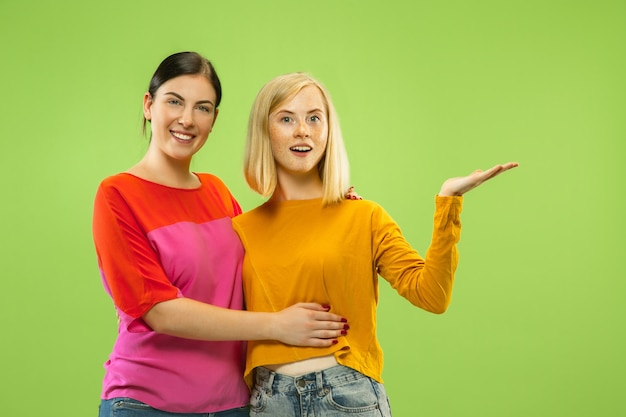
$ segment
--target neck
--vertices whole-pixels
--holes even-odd
[[[153,155],[149,152],[134,166],[128,170],[128,172],[155,183],[177,188],[197,188],[200,184],[198,178],[190,172],[190,160],[186,161],[177,160]]]
[[[275,190],[271,198],[274,201],[301,200],[306,200],[319,198],[323,197],[323,184],[319,176],[320,175],[296,176],[278,173],[278,182]]]

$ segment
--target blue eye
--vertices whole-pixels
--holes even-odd
[[[320,121],[320,118],[317,116],[311,116],[310,119],[311,121],[316,122]]]
[[[285,123],[289,123],[291,120],[291,118],[286,116],[284,117],[283,118],[282,116],[281,121]]]
[[[180,100],[176,99],[169,99],[167,102],[167,103],[175,105],[179,105],[180,104]]]
[[[211,113],[211,109],[205,106],[201,105],[197,107],[199,110],[204,112]]]

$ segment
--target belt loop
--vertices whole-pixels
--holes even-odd
[[[273,396],[272,395],[274,391],[273,386],[274,379],[276,374],[274,371],[271,371],[267,370],[269,371],[269,375],[267,380],[267,384],[266,391],[269,396]]]
[[[320,397],[324,396],[325,392],[324,385],[323,371],[319,371],[317,372],[316,373],[316,381],[318,396]]]

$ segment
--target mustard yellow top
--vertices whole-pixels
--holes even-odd
[[[383,354],[376,335],[376,309],[378,301],[378,276],[383,277],[402,296],[418,307],[436,313],[443,313],[450,303],[455,271],[458,263],[457,243],[460,237],[462,197],[437,197],[432,239],[425,260],[408,244],[397,225],[386,211],[374,202],[363,200],[348,200],[323,208],[321,199],[268,202],[233,219],[233,224],[245,247],[243,278],[246,309],[253,311],[279,311],[298,302],[314,302],[331,306],[331,311],[347,318],[351,327],[347,336],[339,338],[338,343],[328,348],[296,347],[273,341],[249,341],[245,377],[250,384],[254,367],[275,364],[280,364],[333,354],[339,362],[382,383]]]

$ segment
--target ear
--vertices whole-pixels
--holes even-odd
[[[151,94],[147,91],[144,95],[143,102],[143,111],[145,119],[149,121],[151,120],[151,107],[153,103]]]

